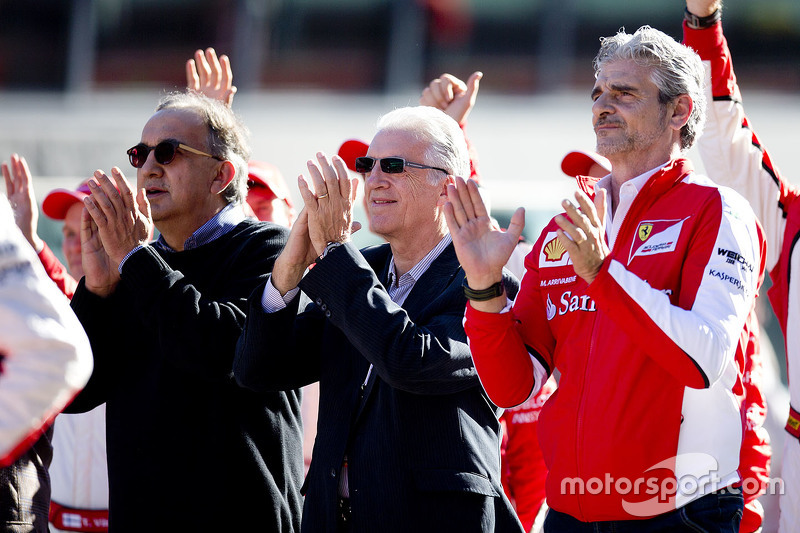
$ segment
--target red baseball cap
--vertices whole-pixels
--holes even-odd
[[[276,197],[284,201],[289,207],[293,207],[287,184],[278,168],[273,164],[261,161],[251,160],[248,164],[248,180],[259,186],[264,187],[271,191]]]
[[[606,158],[594,152],[577,150],[567,153],[562,160],[561,167],[563,172],[570,177],[583,176],[589,175],[590,169],[596,164],[605,169],[606,173],[610,173],[612,166],[610,161]]]
[[[42,205],[43,212],[49,217],[56,220],[64,220],[70,207],[76,203],[82,203],[84,198],[90,195],[90,190],[88,186],[88,179],[79,185],[75,190],[64,189],[62,188],[51,191],[44,199]]]
[[[343,159],[347,167],[352,171],[356,172],[355,162],[356,158],[366,156],[369,146],[367,143],[357,139],[348,139],[340,147],[337,154]]]

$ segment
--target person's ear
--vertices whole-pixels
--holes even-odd
[[[693,108],[693,102],[690,96],[686,94],[680,94],[674,101],[674,106],[672,110],[672,114],[669,118],[673,128],[679,131],[687,124]]]
[[[232,161],[222,161],[218,168],[217,173],[212,182],[210,191],[214,194],[218,195],[228,187],[235,177],[236,171]]]
[[[443,206],[448,200],[447,189],[448,185],[454,185],[455,187],[456,181],[454,175],[448,175],[446,179],[442,182],[439,199],[437,205]]]

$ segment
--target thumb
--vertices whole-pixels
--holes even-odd
[[[467,82],[467,95],[472,102],[476,98],[479,89],[480,81],[484,74],[480,71],[475,71],[469,78]]]
[[[607,193],[606,189],[599,188],[595,190],[594,205],[601,227],[604,227],[605,223],[606,212],[607,206]]]
[[[519,241],[523,231],[525,223],[525,209],[519,206],[512,216],[506,232],[513,235],[515,242]]]
[[[149,201],[146,196],[145,188],[141,188],[138,192],[137,197],[137,204],[139,209],[145,216],[148,220],[148,222],[152,221],[151,211]]]

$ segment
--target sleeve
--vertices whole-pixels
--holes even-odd
[[[680,273],[678,293],[675,298],[651,286],[617,260],[608,257],[587,292],[603,311],[622,328],[637,324],[637,334],[631,336],[632,341],[688,388],[705,388],[716,382],[733,359],[746,318],[753,304],[764,265],[765,243],[748,203],[740,195],[720,189],[720,194],[712,195],[693,223],[694,231]]]
[[[553,352],[555,348],[555,338],[548,323],[539,285],[539,273],[537,259],[546,232],[544,232],[525,261],[526,271],[519,291],[509,312],[485,313],[478,311],[468,304],[466,308],[464,324],[475,366],[485,391],[496,405],[507,408],[522,404],[541,387],[554,368]]]
[[[352,244],[348,243],[333,250],[327,257],[308,272],[301,283],[301,288],[325,314],[331,324],[341,331],[360,354],[373,365],[380,378],[394,388],[417,394],[450,394],[476,386],[478,381],[462,323],[466,300],[462,290],[463,272],[458,266],[447,272],[440,268],[443,257],[438,258],[418,281],[403,306],[410,306],[412,299],[422,297],[426,302],[416,301],[422,308],[413,319],[405,308],[393,302],[364,257]],[[516,279],[506,279],[510,293],[516,293]],[[451,246],[443,254],[454,253]]]
[[[545,384],[540,391],[520,406],[504,412],[503,416],[507,429],[507,446],[505,452],[503,470],[506,476],[504,480],[505,485],[513,497],[517,514],[526,532],[530,530],[545,499],[545,484],[547,469],[539,444],[537,432],[539,415],[543,405],[556,389],[555,381],[551,378]]]
[[[0,321],[0,413],[0,466],[8,465],[35,441],[64,407],[86,383],[92,370],[92,360],[89,342],[79,322],[69,307],[69,302],[46,275],[35,254],[17,228],[7,201],[0,200]]]
[[[225,381],[231,378],[234,349],[245,322],[248,295],[265,281],[286,241],[287,229],[275,226],[267,233],[256,233],[245,243],[230,251],[232,258],[223,265],[223,261],[210,261],[208,265],[199,268],[220,268],[213,283],[205,284],[214,288],[203,291],[180,271],[173,268],[149,245],[127,259],[121,275],[122,281],[132,298],[134,307],[144,327],[157,332],[160,351],[168,361],[188,374],[210,381]]]
[[[102,298],[90,292],[85,286],[85,278],[81,278],[70,303],[90,341],[93,357],[93,370],[89,381],[64,411],[71,414],[88,412],[107,401],[107,387],[116,371],[115,366],[125,355],[126,346],[120,346],[120,325],[129,323],[131,318],[129,306],[123,305],[124,298],[119,294],[125,291],[118,287],[117,292],[107,298]]]
[[[257,392],[264,392],[295,389],[319,381],[321,372],[320,365],[321,338],[325,317],[310,305],[303,312],[298,314],[302,298],[296,297],[282,309],[270,312],[264,310],[262,299],[264,284],[254,291],[248,302],[249,308],[243,332],[238,341],[233,364],[233,372],[238,385]]]
[[[77,287],[77,282],[67,271],[66,267],[58,260],[45,241],[43,249],[39,252],[38,256],[48,276],[55,282],[58,287],[67,298],[71,299]]]
[[[769,481],[772,451],[768,432],[764,425],[767,414],[767,404],[764,392],[764,380],[762,356],[760,350],[760,331],[755,310],[748,316],[747,341],[744,353],[744,371],[743,378],[744,396],[741,408],[741,412],[744,430],[740,458],[740,470],[743,480],[743,493],[746,505],[766,492]]]
[[[769,155],[758,139],[745,113],[727,42],[723,34],[721,22],[707,29],[697,30],[689,28],[684,21],[683,29],[684,43],[697,51],[704,63],[706,77],[707,117],[702,136],[698,140],[698,149],[708,176],[717,183],[733,188],[748,199],[764,228],[769,246],[766,266],[770,271],[775,267],[781,252],[786,221],[785,216],[790,204],[796,201],[800,193],[797,187],[789,183],[772,163]]]

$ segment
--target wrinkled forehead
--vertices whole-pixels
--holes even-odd
[[[186,144],[196,147],[204,147],[207,141],[208,130],[198,112],[188,109],[179,109],[171,108],[158,111],[148,120],[143,129],[141,141],[152,146],[165,139],[175,139]]]

